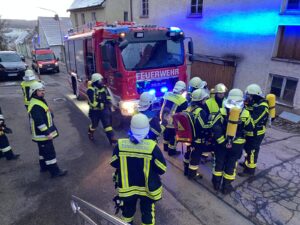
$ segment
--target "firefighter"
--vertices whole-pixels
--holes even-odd
[[[262,91],[259,85],[255,84],[252,84],[247,87],[245,91],[247,106],[248,110],[249,110],[254,123],[254,128],[253,135],[247,137],[246,142],[244,147],[246,154],[244,163],[239,163],[244,167],[244,171],[237,175],[244,176],[250,176],[255,174],[256,165],[258,157],[260,146],[264,138],[269,115],[269,107],[267,102],[263,95]]]
[[[116,168],[114,179],[118,188],[118,196],[114,199],[118,204],[116,205],[122,209],[122,219],[129,224],[133,223],[137,200],[140,199],[140,206],[142,217],[142,224],[155,224],[155,203],[162,198],[162,185],[159,177],[166,172],[166,163],[162,153],[155,141],[149,139],[145,139],[149,132],[150,127],[148,117],[140,113],[132,116],[130,127],[129,137],[124,139],[119,139],[117,144],[114,150],[111,162],[112,167]]]
[[[229,93],[227,100],[225,101],[224,106],[220,109],[220,113],[216,117],[212,129],[216,141],[215,156],[212,181],[215,190],[219,190],[222,182],[222,193],[227,194],[233,191],[234,189],[231,183],[235,180],[236,168],[237,162],[240,158],[242,154],[243,148],[245,141],[245,135],[251,133],[253,130],[253,123],[250,114],[248,110],[244,108],[243,93],[240,89],[232,89]],[[235,121],[230,117],[235,115]]]
[[[164,142],[164,151],[168,152],[168,156],[172,156],[180,154],[180,152],[176,150],[176,146],[177,144],[175,138],[175,133],[176,135],[175,129],[173,124],[173,120],[172,116],[176,113],[181,112],[187,108],[188,104],[186,99],[182,95],[186,89],[186,84],[182,81],[177,81],[173,89],[173,92],[169,92],[164,95],[162,107],[160,113],[160,120],[162,121],[167,120],[167,124],[163,134]]]
[[[10,145],[7,137],[6,134],[8,134],[12,133],[12,130],[6,126],[4,118],[1,111],[1,106],[0,109],[0,158],[5,157],[6,157],[7,160],[15,160],[19,158],[19,154],[14,154]]]
[[[44,172],[49,171],[52,178],[63,176],[67,175],[67,170],[62,170],[58,167],[57,162],[55,149],[53,144],[53,140],[58,136],[58,132],[53,122],[53,115],[49,108],[45,99],[45,88],[43,83],[39,82],[34,82],[30,87],[30,95],[31,99],[28,107],[28,111],[30,119],[31,128],[32,134],[32,140],[37,143],[39,151],[39,158],[40,172]]]
[[[101,120],[104,130],[109,141],[111,145],[115,144],[116,140],[114,136],[114,132],[112,126],[112,115],[111,108],[112,104],[111,101],[111,97],[106,86],[104,86],[103,81],[103,76],[98,73],[93,73],[91,81],[91,85],[87,91],[89,108],[89,115],[91,122],[88,131],[88,135],[90,140],[94,140],[94,133],[98,125],[100,120]]]
[[[189,82],[189,84],[187,96],[187,100],[190,104],[191,100],[191,96],[193,91],[200,88],[207,90],[208,93],[209,91],[207,86],[207,82],[202,80],[200,77],[193,77]]]
[[[165,128],[166,123],[160,124],[160,120],[159,117],[158,112],[153,110],[152,104],[153,104],[155,100],[155,96],[149,93],[149,92],[145,92],[141,94],[140,99],[138,105],[138,111],[143,114],[147,116],[149,120],[150,126],[150,128],[148,136],[147,135],[148,138],[157,142],[158,138],[161,134]]]
[[[24,81],[21,82],[21,86],[24,98],[24,103],[27,111],[30,99],[29,93],[30,91],[30,85],[35,82],[37,82],[37,79],[33,71],[29,69],[27,69],[23,78]]]
[[[205,145],[206,140],[209,126],[208,125],[208,120],[209,112],[202,108],[205,104],[206,100],[210,97],[208,93],[205,89],[198,89],[193,91],[191,101],[191,105],[187,108],[186,112],[188,112],[192,119],[191,122],[193,123],[191,124],[195,131],[195,136],[191,146],[188,147],[187,151],[184,156],[184,175],[191,179],[192,178],[202,178],[202,175],[199,173],[197,173],[199,166],[201,154],[204,150],[206,146]]]

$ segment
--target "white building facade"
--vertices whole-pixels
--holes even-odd
[[[276,94],[278,103],[292,108],[298,111],[300,107],[300,90],[299,86],[300,72],[300,0],[232,0],[228,1],[220,0],[133,0],[133,18],[135,22],[146,24],[153,24],[165,26],[176,26],[182,28],[186,36],[192,37],[195,51],[195,60],[192,65],[191,76],[198,76],[209,81],[211,85],[220,82],[228,83],[230,87],[235,87],[244,90],[246,86],[252,83],[256,83],[260,85],[265,93],[271,92]]]

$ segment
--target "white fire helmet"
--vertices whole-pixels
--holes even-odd
[[[150,129],[149,120],[147,116],[141,113],[137,113],[139,114],[134,115],[131,120],[130,128],[133,135],[139,142],[143,139],[148,135]]]
[[[93,83],[98,81],[102,82],[103,78],[103,76],[99,73],[95,73],[93,74],[92,75],[91,82]]]
[[[214,93],[226,93],[227,91],[227,87],[222,83],[220,83],[216,85],[214,89]]]
[[[243,108],[244,104],[244,99],[243,92],[239,89],[233,89],[229,91],[228,96],[224,103],[225,107],[228,108],[238,107],[239,108]]]
[[[180,93],[186,90],[186,84],[182,81],[177,81],[173,89],[173,92],[176,93]]]
[[[260,86],[256,84],[252,84],[248,85],[245,91],[245,94],[253,95],[257,95],[263,97],[263,94]]]
[[[36,77],[33,71],[29,69],[28,68],[25,72],[25,74],[23,78],[24,81],[29,81],[36,80]]]
[[[37,81],[35,82],[30,85],[30,91],[29,95],[32,96],[33,93],[37,90],[45,90],[45,84],[44,86],[43,82]]]
[[[138,110],[140,111],[144,111],[148,109],[154,102],[155,100],[155,96],[151,94],[148,92],[143,92],[140,97],[140,99],[138,105]]]
[[[201,89],[197,89],[193,91],[192,96],[192,100],[193,102],[197,101],[201,101],[205,99],[209,98],[209,96],[208,92],[204,89],[200,88]]]
[[[197,77],[193,77],[189,82],[189,86],[195,89],[197,89],[201,87],[202,86],[200,86],[202,81],[201,78]]]

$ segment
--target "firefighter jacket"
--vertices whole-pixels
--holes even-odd
[[[4,116],[2,115],[1,106],[0,108],[0,136],[3,135],[4,135],[5,123]]]
[[[42,141],[46,141],[48,140],[47,135],[51,134],[53,138],[54,138],[58,136],[58,132],[53,122],[53,116],[50,111],[46,102],[43,98],[33,97],[32,97],[28,108],[28,112],[30,116],[30,122],[32,134],[32,140],[36,142]]]
[[[24,102],[25,106],[29,106],[30,101],[30,97],[29,93],[31,84],[38,81],[34,80],[31,80],[33,81],[25,81],[21,82],[21,86],[24,98]]]
[[[102,110],[105,108],[109,108],[111,105],[111,97],[106,87],[104,86],[101,88],[99,88],[93,85],[89,87],[87,91],[88,99],[88,103],[90,107],[91,110]]]
[[[201,108],[201,106],[197,105],[190,105],[185,111],[189,113],[191,118],[192,128],[193,128],[194,138],[193,142],[197,144],[204,144],[206,141],[210,132],[209,133],[210,127],[210,126],[208,122],[209,114],[205,109]]]
[[[246,140],[245,137],[249,135],[253,132],[254,126],[253,121],[249,112],[247,109],[243,109],[240,114],[240,120],[239,118],[236,134],[232,141],[233,141],[233,144],[244,144]],[[221,144],[225,142],[227,138],[226,135],[226,131],[229,117],[229,113],[228,113],[226,108],[222,106],[219,113],[215,118],[212,125],[212,129],[214,138],[218,144]]]
[[[149,120],[150,128],[147,138],[152,140],[157,141],[158,137],[160,136],[164,129],[164,126],[160,124],[159,116],[158,115],[156,111],[148,110],[144,110],[146,111],[141,111],[139,112],[147,116]]]
[[[249,136],[257,136],[265,134],[266,130],[266,125],[268,121],[269,113],[269,107],[267,102],[265,99],[261,99],[256,102],[257,103],[250,104],[246,107],[249,111],[253,120],[254,126],[253,135],[250,134]]]
[[[142,140],[141,143],[136,144],[130,141],[130,139],[119,139],[117,145],[114,150],[111,162],[111,166],[117,169],[117,182],[119,197],[143,196],[148,197],[153,200],[157,200],[161,199],[162,195],[162,186],[160,176],[166,172],[166,163],[164,158],[159,148],[154,141],[146,139]]]
[[[163,98],[163,102],[162,107],[160,113],[160,120],[163,121],[165,116],[164,117],[165,114],[169,115],[168,122],[169,123],[165,126],[169,128],[174,128],[172,115],[173,116],[176,113],[181,112],[187,108],[188,106],[187,100],[180,94],[178,94],[171,92],[169,92],[165,94]]]

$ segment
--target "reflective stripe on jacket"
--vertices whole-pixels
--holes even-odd
[[[154,200],[159,200],[162,196],[162,186],[159,175],[165,173],[166,169],[166,163],[164,158],[160,150],[156,144],[153,140],[144,139],[141,143],[136,144],[132,143],[129,139],[118,139],[118,145],[115,147],[111,162],[111,165],[117,169],[118,173],[118,191],[120,197],[128,197],[136,195],[149,197]]]
[[[104,109],[106,105],[111,103],[111,97],[106,87],[99,88],[92,86],[90,86],[87,91],[88,99],[88,103],[90,107],[90,109],[97,110],[102,110]]]
[[[24,98],[24,103],[27,107],[29,105],[30,101],[30,97],[29,95],[30,91],[30,87],[32,83],[37,82],[36,80],[31,80],[33,81],[23,81],[21,84],[21,86]]]
[[[40,100],[35,98],[31,98],[30,103],[28,107],[28,112],[30,116],[30,120],[32,135],[32,140],[35,141],[45,141],[49,139],[47,137],[50,133],[54,139],[56,137],[58,136],[58,132],[55,126],[54,125],[51,113],[46,103]]]

